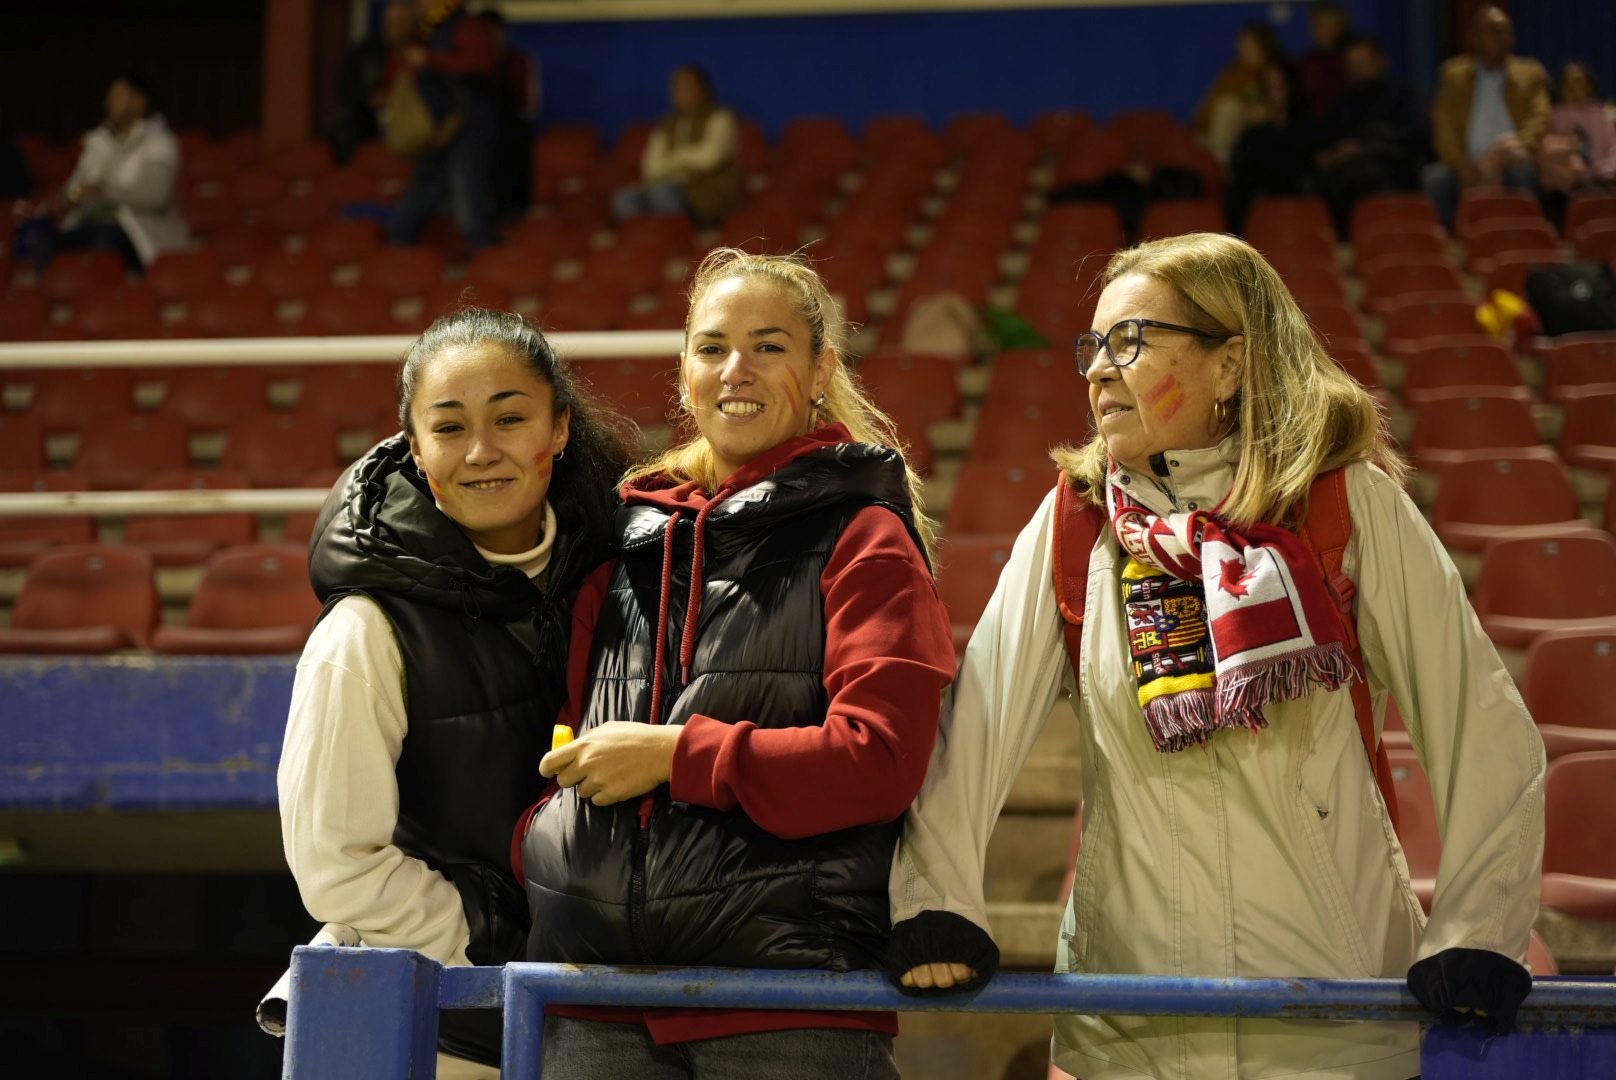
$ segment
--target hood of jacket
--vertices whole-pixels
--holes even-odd
[[[517,567],[493,565],[483,558],[465,532],[438,508],[410,454],[407,437],[401,433],[380,442],[357,461],[337,481],[318,516],[310,545],[310,576],[315,591],[323,603],[350,591],[390,593],[418,602],[506,620],[526,616],[540,599],[540,591]],[[550,582],[561,585],[576,574],[576,544],[568,543],[566,523],[559,523],[549,571]]]

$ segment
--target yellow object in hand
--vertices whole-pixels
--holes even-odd
[[[574,740],[574,732],[570,726],[563,724],[555,724],[553,728],[551,750],[560,749]]]

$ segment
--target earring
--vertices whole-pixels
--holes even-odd
[[[814,407],[820,409],[824,408],[827,399],[825,393],[821,392],[813,402]]]
[[[417,475],[424,480],[428,478],[423,468],[417,463],[416,468]]]
[[[562,449],[553,455],[553,460],[557,462],[562,460],[566,452],[566,448],[564,445]]]
[[[1214,437],[1220,438],[1232,430],[1231,409],[1227,400],[1216,400],[1212,409],[1212,421],[1209,433]]]

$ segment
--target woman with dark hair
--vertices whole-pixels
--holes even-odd
[[[311,578],[326,608],[299,660],[278,779],[285,854],[308,911],[327,925],[324,941],[412,949],[444,964],[498,964],[519,958],[528,928],[525,902],[509,871],[510,824],[540,790],[533,763],[545,752],[564,695],[571,603],[585,574],[610,553],[613,483],[629,461],[615,418],[591,401],[541,333],[517,315],[470,308],[437,320],[410,348],[400,373],[400,433],[378,444],[339,479],[319,517],[311,545]],[[497,1065],[500,1044],[497,1012],[444,1013],[439,1046],[457,1056]]]
[[[1539,146],[1539,168],[1545,190],[1565,192],[1592,185],[1606,185],[1616,182],[1616,124],[1605,102],[1599,98],[1592,70],[1588,65],[1572,60],[1562,70],[1548,134]]]
[[[1264,74],[1271,67],[1280,70],[1288,81],[1291,77],[1290,66],[1273,28],[1266,23],[1253,21],[1243,24],[1237,34],[1235,55],[1219,73],[1198,107],[1193,120],[1194,129],[1199,139],[1220,163],[1227,165],[1242,132],[1265,111]]]
[[[695,275],[680,371],[681,396],[694,434],[624,480],[618,520],[621,556],[588,579],[576,603],[567,718],[579,737],[535,762],[557,785],[518,824],[520,865],[533,917],[527,958],[538,961],[850,971],[880,966],[887,938],[887,876],[902,814],[921,784],[935,739],[940,696],[955,671],[951,632],[928,563],[931,529],[889,419],[867,398],[841,360],[845,329],[824,280],[801,260],[721,249],[708,255]],[[723,1080],[876,1080],[894,1077],[895,1013],[554,1007],[546,1019],[544,1075],[550,1080]]]

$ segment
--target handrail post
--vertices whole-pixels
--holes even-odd
[[[507,964],[502,973],[504,993],[503,1022],[502,1080],[540,1080],[543,1063],[546,996],[538,980],[531,977],[519,979],[517,967]]]
[[[438,1022],[438,964],[409,950],[299,946],[293,952],[282,1080],[432,1080],[436,1074],[436,1049]]]

